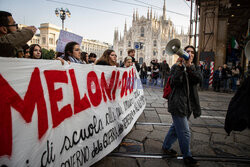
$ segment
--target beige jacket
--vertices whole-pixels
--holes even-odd
[[[19,30],[15,32],[11,33],[5,35],[0,37],[0,56],[3,57],[12,57],[16,55],[17,51],[23,50],[22,49],[22,47],[30,40],[31,40],[34,34],[32,30],[23,28],[22,30]]]

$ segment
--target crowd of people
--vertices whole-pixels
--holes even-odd
[[[152,86],[156,86],[157,85],[163,87],[164,87],[166,83],[170,73],[170,68],[168,64],[165,59],[162,63],[158,63],[158,60],[156,59],[151,61],[149,66],[148,67],[144,61],[139,69],[140,76],[142,83],[143,84],[147,84]]]
[[[158,63],[157,59],[151,61],[148,67],[145,62],[140,66],[138,62],[135,59],[135,50],[133,49],[128,50],[128,55],[121,64],[117,64],[117,56],[114,50],[109,49],[105,51],[101,57],[97,61],[97,56],[94,52],[89,54],[85,52],[81,52],[80,45],[75,42],[69,42],[65,48],[64,53],[56,53],[55,59],[60,60],[64,65],[64,61],[76,63],[85,64],[93,63],[101,65],[108,65],[120,67],[129,67],[134,64],[137,70],[140,74],[141,80],[143,84],[147,84],[152,86],[157,85],[164,87],[167,81],[168,77],[170,73],[170,68],[165,59],[162,63]],[[33,36],[37,30],[36,27],[32,26],[25,27],[20,30],[18,29],[18,25],[15,21],[10,12],[0,11],[0,53],[2,57],[16,57],[20,58],[41,59],[43,58],[42,53],[42,47],[38,44],[33,44],[29,46],[27,43]],[[233,66],[230,70],[225,63],[224,66],[219,68],[214,72],[213,77],[213,87],[214,91],[220,91],[227,92],[236,91],[242,77],[243,73],[241,65]],[[209,80],[211,72],[208,65],[204,63],[201,68],[203,79],[202,83],[200,83],[200,87],[204,90],[208,90],[209,86]]]
[[[13,57],[22,58],[39,59],[43,59],[42,49],[39,44],[33,44],[29,46],[27,42],[32,39],[32,38],[36,32],[37,28],[33,26],[24,27],[20,30],[18,29],[18,25],[13,18],[11,13],[4,11],[0,11],[0,57]],[[121,66],[117,62],[117,56],[114,50],[110,49],[105,50],[101,57],[97,60],[97,56],[94,52],[89,54],[81,51],[80,46],[81,45],[73,41],[66,44],[65,48],[63,53],[60,52],[56,53],[54,59],[60,60],[64,65],[65,61],[69,63],[88,64],[95,63],[93,64],[100,65],[119,66],[127,68],[135,64],[136,68],[140,68],[138,63],[136,62],[134,56],[135,52],[134,48],[128,51],[128,56],[124,60]]]
[[[201,84],[200,85],[202,90],[208,90],[209,86],[209,81],[212,77],[212,79],[211,85],[214,91],[218,92],[222,91],[223,92],[236,92],[237,89],[240,85],[243,78],[244,78],[243,69],[240,62],[236,65],[234,64],[230,69],[227,64],[225,64],[222,66],[218,66],[218,68],[214,71],[213,76],[211,76],[211,71],[209,67],[209,64],[206,64],[205,62],[199,67],[201,67],[202,77],[203,75],[203,80]]]
[[[165,153],[172,156],[177,156],[177,152],[171,148],[174,142],[178,139],[180,148],[185,164],[195,166],[199,164],[197,162],[192,156],[190,149],[190,142],[191,136],[188,123],[188,120],[193,112],[194,118],[200,117],[201,113],[197,86],[200,84],[203,89],[208,89],[209,87],[210,70],[208,65],[197,66],[197,57],[195,49],[193,46],[186,46],[184,50],[190,55],[189,59],[178,58],[177,62],[170,68],[167,62],[158,63],[157,59],[151,61],[148,67],[145,62],[140,65],[135,59],[135,50],[133,49],[128,50],[128,55],[121,64],[117,64],[117,56],[114,50],[110,49],[105,50],[101,57],[97,60],[97,56],[94,52],[89,54],[81,51],[79,42],[69,42],[66,45],[63,53],[56,53],[55,59],[61,61],[62,65],[66,62],[70,63],[87,64],[91,64],[113,66],[128,68],[134,65],[139,73],[143,84],[156,85],[163,87],[169,82],[172,90],[168,99],[168,110],[171,114],[173,122],[164,140],[162,148]],[[33,26],[29,26],[19,30],[17,25],[10,12],[0,11],[0,57],[12,57],[36,59],[42,59],[42,47],[38,44],[34,44],[28,47],[27,43],[33,36],[36,32],[37,28]],[[223,67],[219,66],[213,75],[213,87],[215,91],[220,91],[222,87],[225,92],[229,91],[229,88],[236,92],[239,81],[243,74],[243,71],[241,65],[233,66],[230,70],[225,63]],[[171,78],[167,83],[169,77]]]
[[[166,137],[162,148],[166,154],[177,155],[175,151],[171,147],[174,142],[178,139],[180,144],[181,151],[183,155],[185,164],[197,164],[197,160],[193,159],[190,150],[190,134],[187,120],[193,111],[196,118],[200,115],[199,97],[195,85],[200,81],[199,72],[192,62],[197,58],[194,55],[194,48],[190,46],[186,48],[188,53],[190,49],[191,57],[189,61],[180,60],[179,64],[172,67],[171,72],[171,87],[177,91],[172,91],[168,102],[169,104],[169,111],[172,115],[173,123]],[[117,64],[117,56],[114,50],[110,49],[105,50],[101,57],[98,60],[96,54],[92,53],[89,54],[81,51],[79,43],[73,41],[66,44],[65,48],[63,53],[56,53],[55,59],[61,61],[62,65],[66,62],[71,63],[86,64],[93,63],[97,65],[102,65],[122,67],[127,68],[134,65],[142,78],[143,83],[147,83],[148,76],[150,76],[151,85],[157,85],[159,77],[161,80],[161,86],[165,85],[165,81],[170,73],[170,69],[166,61],[160,64],[157,60],[152,60],[148,68],[144,62],[141,67],[135,59],[135,50],[133,49],[128,50],[128,55],[121,64]],[[18,27],[10,12],[0,11],[0,57],[12,57],[36,59],[42,59],[42,47],[38,44],[34,44],[28,47],[27,42],[32,39],[37,29],[33,26],[28,26],[18,31]],[[183,92],[185,91],[191,91],[191,97],[186,94],[177,94],[173,92]],[[191,75],[192,82],[188,79]],[[184,75],[187,79],[182,79]],[[196,83],[192,81],[196,79]],[[181,98],[184,100],[176,100]],[[178,105],[174,103],[178,101]]]
[[[199,85],[199,89],[202,90],[209,90],[210,86],[212,90],[218,92],[226,92],[224,93],[236,92],[236,91],[241,84],[244,78],[244,74],[243,69],[240,62],[236,65],[232,65],[231,69],[227,64],[218,67],[211,76],[211,72],[210,67],[208,63],[204,63],[200,65],[200,68],[202,76],[202,80],[200,84]],[[149,66],[146,66],[146,63],[143,63],[140,68],[140,74],[142,83],[145,84],[152,86],[159,85],[157,86],[165,87],[165,85],[170,74],[170,68],[168,64],[165,60],[161,63],[158,63],[158,62],[157,58],[156,60],[152,60]],[[212,81],[210,85],[209,82],[211,79],[212,79]]]
[[[228,92],[235,92],[240,85],[242,80],[244,77],[243,70],[240,63],[237,64],[239,65],[233,65],[232,68],[229,68],[227,64],[224,64],[223,67],[221,66],[218,67],[215,71],[213,75],[213,90],[216,91],[221,92],[219,91]]]

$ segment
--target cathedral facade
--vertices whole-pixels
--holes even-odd
[[[128,29],[125,21],[123,36],[119,35],[118,30],[115,30],[114,34],[113,47],[118,57],[118,62],[123,61],[126,56],[129,49],[136,49],[135,57],[137,61],[141,64],[145,61],[148,66],[150,64],[151,60],[156,59],[160,62],[165,60],[171,65],[173,64],[176,58],[174,56],[166,54],[165,48],[168,42],[172,39],[177,38],[181,40],[182,46],[186,46],[188,43],[188,35],[183,33],[183,29],[180,34],[177,34],[173,23],[170,19],[166,19],[166,9],[165,0],[164,0],[163,11],[163,15],[159,18],[154,15],[154,18],[152,15],[152,10],[147,12],[147,17],[143,16],[139,17],[138,11],[134,12],[133,15],[132,27]],[[141,43],[142,47],[137,48],[136,44]]]

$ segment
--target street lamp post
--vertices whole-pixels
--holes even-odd
[[[71,15],[70,11],[66,8],[67,9],[60,8],[62,9],[56,8],[55,13],[58,18],[59,15],[62,21],[62,30],[64,30],[64,21],[66,18],[66,14],[69,18]]]

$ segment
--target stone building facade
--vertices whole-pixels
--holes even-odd
[[[101,57],[103,53],[106,49],[112,49],[112,45],[108,43],[102,42],[95,40],[84,39],[83,38],[81,47],[82,51],[84,51],[88,53],[95,53],[97,56],[97,58]]]
[[[158,59],[158,62],[161,62],[165,60],[171,65],[173,64],[175,58],[171,55],[167,55],[165,49],[166,46],[169,41],[174,38],[177,38],[181,40],[182,46],[186,46],[188,43],[188,35],[183,33],[183,29],[180,34],[177,33],[173,23],[170,19],[166,19],[166,9],[165,0],[164,0],[163,11],[163,15],[159,18],[154,15],[154,18],[152,15],[152,9],[147,11],[147,17],[143,16],[139,17],[138,11],[134,12],[133,14],[132,27],[128,29],[125,21],[123,36],[119,35],[118,29],[114,31],[113,47],[118,56],[118,62],[123,61],[126,56],[129,49],[135,49],[135,42],[139,42],[143,43],[142,49],[138,49],[135,56],[137,61],[141,64],[142,62],[146,62],[147,65],[149,65],[151,60]]]
[[[34,44],[38,44],[43,48],[50,50],[51,49],[55,51],[56,49],[56,43],[59,37],[60,32],[60,28],[50,23],[42,23],[39,28],[40,32],[40,34],[35,34],[32,39],[28,42],[28,45]],[[95,40],[83,39],[81,45],[81,50],[86,52],[89,53],[94,53],[98,56],[96,57],[100,57],[105,50],[108,49],[112,48],[112,45],[104,42],[102,42]],[[18,25],[20,29],[24,27],[26,27],[26,25],[20,24]],[[66,28],[65,30],[71,32],[73,32],[72,31]]]

